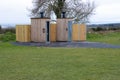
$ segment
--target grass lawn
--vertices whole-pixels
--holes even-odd
[[[120,49],[106,49],[86,48],[52,48],[39,47],[35,47],[15,46],[8,43],[4,43],[0,42],[0,80],[120,80]]]
[[[99,42],[111,44],[120,45],[120,32],[113,32],[109,33],[101,33],[103,34],[99,33],[90,33],[87,35],[87,39],[88,41]]]

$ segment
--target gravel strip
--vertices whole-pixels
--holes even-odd
[[[76,47],[90,48],[120,48],[120,45],[113,45],[104,43],[94,42],[53,42],[49,43],[51,42],[43,43],[29,42],[14,42],[11,44],[22,46],[31,46],[44,47],[71,47],[78,48]]]

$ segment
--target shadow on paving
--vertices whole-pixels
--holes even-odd
[[[88,48],[120,48],[120,45],[113,45],[104,43],[94,42],[50,42],[44,43],[30,42],[14,42],[11,44],[22,46],[31,46],[44,47],[71,47],[75,48],[79,47]]]

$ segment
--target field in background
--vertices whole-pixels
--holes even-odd
[[[120,49],[106,49],[86,48],[52,48],[38,47],[34,47],[16,46],[9,44],[11,43],[6,43],[0,42],[0,80],[120,80]]]
[[[97,32],[89,33],[87,35],[87,41],[98,42],[106,43],[111,44],[120,45],[120,32],[118,31],[114,32],[116,31],[99,31],[101,32]]]

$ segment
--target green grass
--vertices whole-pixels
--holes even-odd
[[[115,44],[120,45],[120,32],[113,32],[109,33],[102,33],[104,34],[96,33],[88,33],[87,37],[87,41],[100,42],[104,43]]]
[[[106,49],[86,48],[52,48],[39,47],[35,47],[15,46],[8,43],[4,43],[0,42],[0,80],[120,80],[120,49]]]

